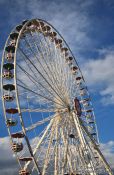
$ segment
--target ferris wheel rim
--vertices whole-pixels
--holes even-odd
[[[6,122],[7,119],[5,109],[5,101],[3,99],[3,77],[1,76],[1,91],[2,101],[4,116]],[[10,38],[10,34],[9,33],[7,40],[6,39],[5,45],[3,51],[2,57],[1,70],[1,75],[2,75],[3,71],[4,60],[5,50],[6,47],[9,39]],[[13,143],[10,131],[8,127],[7,128],[10,139],[10,142]],[[16,157],[20,167],[21,169],[21,164],[20,164],[19,159],[16,154]],[[14,31],[15,27],[14,27],[11,32],[12,33]]]
[[[18,94],[17,86],[16,71],[16,54],[18,45],[22,32],[29,23],[30,22],[35,21],[33,20],[35,19],[31,20],[24,24],[24,25],[19,33],[19,34],[16,44],[16,49],[14,55],[14,72],[15,70],[14,75],[15,88],[16,98],[17,103],[19,114],[21,115],[21,111],[19,103]],[[51,26],[59,35],[65,43],[67,46],[71,53],[72,55],[72,53],[69,47],[66,42],[63,38],[53,26]],[[26,133],[23,121],[22,120],[22,115],[21,117],[20,115],[23,131],[24,129],[24,133],[26,136],[25,132]],[[50,24],[43,20],[39,19],[37,19],[47,23],[49,26]]]
[[[32,19],[25,23],[19,33],[15,48],[17,49],[15,49],[14,58],[14,83],[15,87],[16,101],[18,111],[20,120],[21,122],[22,130],[26,139],[30,153],[31,153],[32,159],[34,162],[38,171],[39,172],[40,172],[39,168],[34,156],[33,152],[31,148],[31,146],[29,142],[29,139],[27,138],[26,131],[26,127],[24,125],[22,114],[21,108],[20,105],[19,97],[18,92],[17,82],[17,78],[16,73],[17,75],[16,68],[16,58],[17,50],[20,38],[21,38],[21,35],[23,31],[29,23],[33,21],[34,22],[35,20],[38,21],[42,21],[46,23],[47,24],[53,28],[51,29],[54,29],[63,41],[69,50],[76,64],[77,65],[78,65],[77,62],[70,49],[68,45],[64,39],[54,27],[50,24],[44,20],[39,19]],[[3,72],[3,67],[4,59],[5,49],[7,45],[7,43],[10,37],[10,34],[7,40],[5,45],[3,54],[2,63],[1,76]],[[2,81],[1,86],[2,88],[0,89],[3,89],[3,77],[1,77],[1,83]],[[82,74],[81,69],[80,71],[79,65],[78,67],[84,81],[85,83],[85,81]],[[3,99],[4,112],[5,111],[5,107],[4,103],[5,103]],[[9,130],[9,134],[12,139],[11,134]],[[19,158],[17,158],[19,161],[20,162]],[[3,95],[3,92],[2,93]]]

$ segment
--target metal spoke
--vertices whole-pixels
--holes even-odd
[[[33,93],[33,94],[37,94],[36,95],[41,97],[49,101],[54,102],[54,103],[59,105],[62,106],[62,105],[56,102],[51,99],[49,99],[49,98],[44,96],[40,94],[35,91],[32,90],[27,87],[25,87],[19,84],[17,84],[18,86],[24,89]]]
[[[53,96],[57,101],[61,101],[59,99],[50,92],[50,90],[49,90],[43,85],[41,85],[43,84],[35,80],[33,76],[31,75],[26,71],[19,65],[17,64],[20,69],[25,73],[23,74],[26,74],[30,80],[34,83],[39,90],[42,90],[38,88],[40,87],[37,85],[39,85],[48,92],[49,92],[49,94],[53,95]],[[22,85],[24,83],[20,80],[18,81],[21,81]]]
[[[48,122],[53,118],[55,117],[52,116],[50,117],[49,117],[43,120],[39,121],[31,126],[24,129],[26,129],[26,131],[30,131],[39,126],[47,122]]]
[[[20,47],[20,50],[23,54],[29,61],[32,65],[42,77],[45,81],[47,83],[57,96],[59,96],[59,98],[63,101],[64,105],[66,103],[64,101],[58,93],[51,84],[52,82],[50,84],[48,80],[47,82],[47,80],[44,76],[37,68],[32,62],[29,58],[28,56],[27,58],[27,56]],[[29,48],[31,49],[30,45]],[[38,61],[38,58],[37,59]],[[45,73],[46,73],[46,72],[45,71]]]

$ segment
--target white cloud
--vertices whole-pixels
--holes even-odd
[[[114,168],[114,141],[110,141],[104,144],[101,144],[101,149],[103,154],[112,168]]]
[[[18,165],[14,156],[13,157],[13,152],[11,150],[11,146],[9,141],[9,137],[4,137],[6,138],[0,138],[0,175],[14,175],[18,173]]]
[[[87,9],[94,3],[92,1],[88,0],[85,3],[81,1],[75,1],[69,3],[68,1],[62,2],[61,0],[58,4],[58,1],[50,1],[46,3],[41,3],[36,0],[32,6],[29,4],[28,3],[28,8],[31,13],[31,16],[35,17],[39,17],[43,18],[47,20],[54,26],[58,29],[61,34],[65,37],[66,41],[71,44],[72,50],[75,50],[77,46],[78,47],[84,47],[88,45],[90,46],[91,40],[90,42],[90,38],[87,35],[90,25],[90,22],[86,13]],[[43,10],[45,7],[45,11]]]
[[[90,6],[93,5],[94,1],[89,0],[85,1],[85,2],[81,0],[71,1],[70,2],[66,0],[64,1],[54,1],[50,0],[44,1],[37,0],[29,1],[23,0],[25,1],[19,1],[15,2],[17,3],[16,8],[15,6],[9,7],[13,9],[9,11],[10,16],[9,14],[9,22],[13,25],[17,23],[17,17],[22,18],[40,18],[49,21],[54,27],[58,29],[58,30],[65,38],[67,42],[71,45],[73,51],[74,49],[74,52],[76,48],[80,48],[81,46],[85,51],[85,46],[90,48],[93,42],[92,42],[90,37],[88,36],[88,32],[91,26],[90,22],[89,17],[87,14],[88,9],[92,7]],[[17,7],[22,10],[18,11]],[[16,10],[16,17],[14,14]]]
[[[99,91],[99,93],[102,97],[101,101],[104,105],[113,104],[114,104],[114,77],[113,79],[114,75],[114,52],[112,51],[104,50],[106,51],[102,53],[104,54],[99,53],[101,54],[100,58],[96,59],[92,59],[87,61],[88,62],[83,63],[82,68],[83,68],[82,73],[83,71],[86,80],[89,85],[90,86],[95,90]]]

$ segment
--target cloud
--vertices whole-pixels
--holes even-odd
[[[0,138],[0,175],[17,175],[19,171],[19,166],[16,159],[15,154],[14,156],[12,149],[11,151],[11,146],[9,137],[3,137],[5,138]],[[31,141],[32,145],[34,143],[36,146],[36,139],[32,139]],[[27,149],[26,152],[27,154]],[[25,147],[24,149],[26,149]],[[24,153],[24,150],[23,151]]]
[[[16,175],[18,172],[18,165],[14,156],[13,157],[13,152],[11,151],[11,147],[9,141],[9,137],[4,137],[6,138],[0,138],[0,175]]]
[[[92,1],[88,0],[86,2],[80,1],[71,1],[70,3],[67,1],[60,1],[58,4],[58,1],[45,1],[42,3],[41,3],[36,0],[35,2],[34,0],[34,4],[30,4],[33,2],[29,2],[28,7],[29,12],[30,12],[32,17],[40,17],[50,22],[53,26],[59,30],[59,31],[63,36],[70,45],[71,43],[72,50],[74,50],[75,52],[76,47],[87,47],[87,45],[90,46],[91,41],[87,34],[90,26],[90,22],[88,17],[87,14],[87,10],[93,3]],[[43,10],[45,7],[45,11]]]
[[[102,49],[99,53],[100,57],[97,59],[90,59],[86,61],[88,62],[84,62],[82,66],[83,68],[82,72],[84,73],[85,79],[86,79],[89,86],[95,90],[99,91],[99,95],[101,95],[101,102],[105,105],[114,104],[114,78],[113,80],[114,74],[114,67],[113,69],[114,61],[114,51],[107,49],[107,50],[105,49],[102,53]]]
[[[101,149],[103,154],[106,158],[112,169],[113,167],[114,169],[114,141],[109,141],[109,142],[102,144],[101,145]]]
[[[92,43],[91,39],[88,35],[88,32],[90,28],[91,24],[89,18],[87,14],[89,8],[93,5],[94,1],[89,0],[85,1],[85,2],[81,0],[81,1],[78,0],[69,2],[68,0],[64,1],[60,1],[44,0],[45,1],[37,0],[29,1],[23,0],[25,1],[16,1],[16,4],[12,3],[13,2],[7,4],[10,6],[9,17],[9,23],[13,25],[17,24],[17,21],[18,23],[21,18],[21,20],[25,18],[40,18],[46,20],[51,23],[54,27],[58,29],[60,33],[64,36],[67,42],[71,45],[72,49],[75,53],[75,48],[81,47],[85,50],[85,47],[91,47]],[[20,9],[22,10],[18,10],[18,8]],[[16,15],[13,14],[16,13]]]

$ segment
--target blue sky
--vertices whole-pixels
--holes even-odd
[[[19,24],[23,19],[39,18],[44,19],[51,23],[62,35],[65,39],[69,45],[75,56],[83,73],[91,94],[92,99],[96,117],[99,134],[100,141],[105,149],[105,150],[109,148],[108,152],[113,152],[112,146],[114,146],[114,95],[114,59],[114,0],[69,0],[30,0],[0,0],[0,16],[1,20],[0,29],[0,44],[0,55],[1,55],[5,42],[12,28]],[[0,137],[7,136],[7,132],[4,123],[3,115],[1,110],[0,125]],[[112,159],[114,160],[114,156]]]

